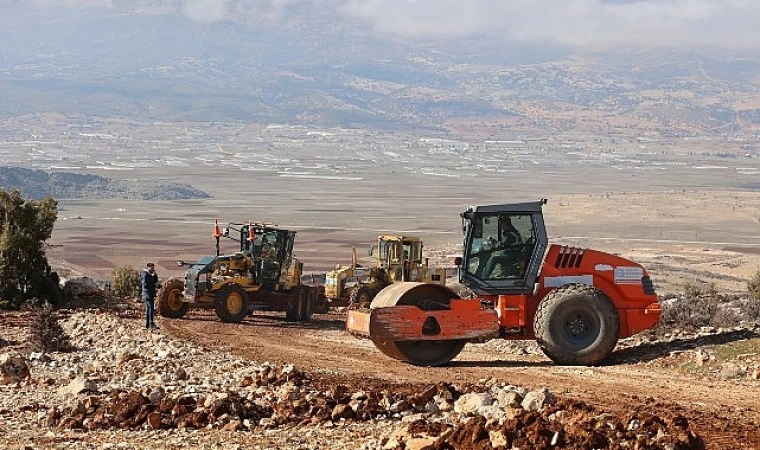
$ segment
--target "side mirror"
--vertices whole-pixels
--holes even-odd
[[[187,263],[184,261],[180,260],[176,260],[176,264],[178,267],[182,267],[186,265]]]
[[[462,263],[463,259],[461,256],[458,256],[454,258],[454,264],[458,267],[460,267]]]
[[[230,229],[227,227],[226,226],[223,230],[223,236],[228,237],[229,237],[230,233]]]

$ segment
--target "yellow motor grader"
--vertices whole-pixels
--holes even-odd
[[[423,241],[418,237],[411,236],[379,235],[376,246],[370,247],[370,255],[375,255],[375,267],[364,267],[357,263],[356,248],[353,249],[352,264],[346,267],[337,267],[326,274],[325,289],[324,295],[332,306],[336,306],[353,304],[368,305],[379,291],[391,284],[403,281],[429,283],[433,283],[445,286],[445,268],[431,268],[427,259],[422,257]]]
[[[303,264],[292,255],[296,232],[279,228],[272,224],[250,222],[246,224],[230,223],[222,232],[216,223],[212,235],[216,240],[216,255],[204,257],[189,266],[184,278],[170,278],[161,288],[158,294],[157,310],[163,317],[176,318],[183,317],[189,308],[199,308],[214,309],[218,317],[224,322],[239,322],[255,310],[285,311],[287,321],[309,321],[315,309],[320,309],[319,303],[325,299],[319,295],[319,287],[300,284]],[[225,255],[220,254],[219,244],[220,238],[228,238],[240,243],[239,251]]]

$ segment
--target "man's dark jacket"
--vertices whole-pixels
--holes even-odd
[[[141,279],[142,295],[143,299],[154,299],[156,294],[156,289],[158,282],[158,276],[155,272],[151,274],[148,269],[143,269],[141,273]]]

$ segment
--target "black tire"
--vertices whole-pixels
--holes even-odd
[[[321,293],[317,292],[316,297],[314,301],[314,307],[313,312],[317,314],[327,314],[330,308],[330,304],[327,298]]]
[[[316,289],[308,287],[302,287],[301,290],[303,292],[302,301],[303,303],[301,312],[300,321],[305,322],[310,322],[313,314],[315,305],[316,298]]]
[[[364,307],[369,307],[369,306],[377,293],[368,287],[364,286],[356,285],[352,290],[349,296],[349,305],[353,305],[355,304]]]
[[[184,286],[184,281],[179,278],[171,278],[161,286],[157,296],[158,304],[157,310],[162,317],[171,318],[180,318],[185,315],[189,307],[189,303],[182,301]]]
[[[304,299],[305,293],[301,287],[302,286],[297,286],[290,290],[291,299],[288,302],[286,309],[286,321],[291,322],[297,322],[302,320],[304,307]]]
[[[617,310],[608,297],[601,291],[593,286],[582,284],[571,284],[552,290],[540,303],[534,319],[534,329],[537,341],[543,352],[558,365],[598,365],[612,353],[618,341],[620,325]]]
[[[217,293],[215,297],[215,312],[222,322],[229,323],[240,323],[248,312],[248,294],[243,287],[235,283],[227,283]]]

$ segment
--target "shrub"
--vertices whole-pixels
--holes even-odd
[[[138,297],[140,294],[141,288],[139,271],[129,266],[125,267],[118,267],[113,270],[112,274],[114,281],[114,293],[121,298],[134,297]]]
[[[702,286],[696,284],[688,283],[684,286],[684,293],[678,298],[663,302],[663,310],[660,322],[660,330],[677,329],[693,331],[705,326],[724,327],[731,327],[737,325],[742,318],[742,312],[730,305],[731,299],[719,294],[714,284],[710,284]]]
[[[46,352],[59,351],[70,351],[72,348],[69,337],[58,322],[58,318],[50,304],[46,302],[43,306],[36,309],[33,314],[29,327],[28,349],[31,351]]]
[[[760,302],[760,268],[755,273],[753,277],[747,282],[749,299],[755,301]]]

